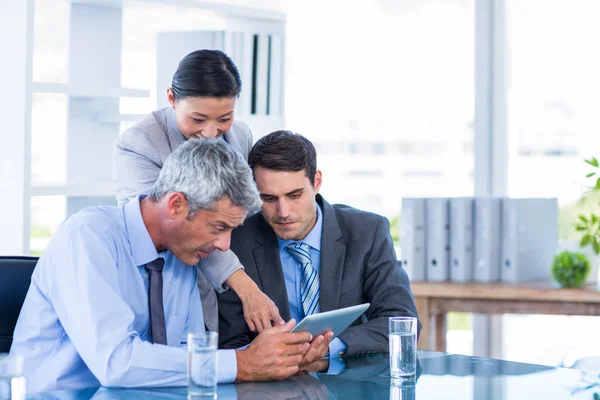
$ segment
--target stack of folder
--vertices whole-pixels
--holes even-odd
[[[557,249],[558,239],[558,203],[556,198],[538,198],[467,197],[461,198],[403,198],[400,229],[401,261],[411,281],[452,282],[519,282],[549,279],[552,259]]]

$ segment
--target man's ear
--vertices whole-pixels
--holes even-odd
[[[315,193],[318,193],[320,189],[322,182],[322,172],[319,170],[317,170],[315,174],[314,181],[314,189]]]
[[[186,218],[188,214],[188,204],[186,199],[182,192],[172,192],[167,195],[167,214],[171,219],[175,219],[180,218],[183,214]]]

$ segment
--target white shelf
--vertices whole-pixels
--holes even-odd
[[[218,1],[210,0],[170,0],[167,2],[164,0],[140,0],[144,3],[154,3],[162,6],[166,3],[173,6],[197,9],[240,17],[265,19],[271,21],[286,21],[286,15],[284,11],[284,7],[277,6],[273,9],[264,7],[253,7],[245,5],[240,2],[232,4],[222,4]],[[72,4],[96,5],[115,8],[122,8],[132,1],[128,0],[71,0]]]
[[[71,0],[71,3],[76,4],[81,4],[96,5],[100,6],[116,8],[121,9],[123,6],[123,0]]]
[[[86,185],[72,185],[48,184],[44,185],[36,184],[32,185],[30,191],[31,196],[56,196],[79,197],[111,196],[116,196],[115,188],[113,183],[103,183],[95,184],[91,183]]]
[[[118,114],[116,115],[106,115],[98,116],[97,118],[99,121],[111,123],[128,122],[136,122],[142,119],[149,114]]]
[[[113,98],[128,97],[150,97],[150,90],[123,88],[118,87],[114,88],[98,87],[78,87],[63,83],[32,82],[32,91],[40,93],[59,93],[68,95],[74,97],[109,97]]]

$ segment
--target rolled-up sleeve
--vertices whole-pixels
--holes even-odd
[[[231,250],[224,251],[215,250],[209,254],[206,258],[201,260],[199,264],[200,270],[212,286],[220,293],[224,292],[228,288],[225,283],[228,278],[236,271],[243,268],[238,258]]]

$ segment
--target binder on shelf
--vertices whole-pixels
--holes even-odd
[[[402,210],[400,228],[400,245],[401,251],[400,258],[410,281],[422,281],[426,280],[425,230],[425,199],[421,198],[404,198],[402,201]]]
[[[447,198],[428,198],[426,201],[426,213],[425,211],[426,222],[425,226],[427,265],[426,272],[427,280],[433,282],[443,282],[448,280],[449,276],[448,266],[449,262],[449,203]]]
[[[502,215],[501,278],[503,282],[513,283],[536,280],[549,280],[552,259],[557,249],[558,241],[558,203],[556,198],[508,198],[502,200]]]
[[[485,197],[476,197],[474,203],[475,209],[474,252],[473,280],[477,282],[496,282],[500,280],[500,276],[501,216],[501,198]]]
[[[449,271],[450,281],[457,282],[470,282],[473,278],[473,265],[474,215],[474,202],[473,198],[452,198],[449,200],[450,230],[450,258]]]

